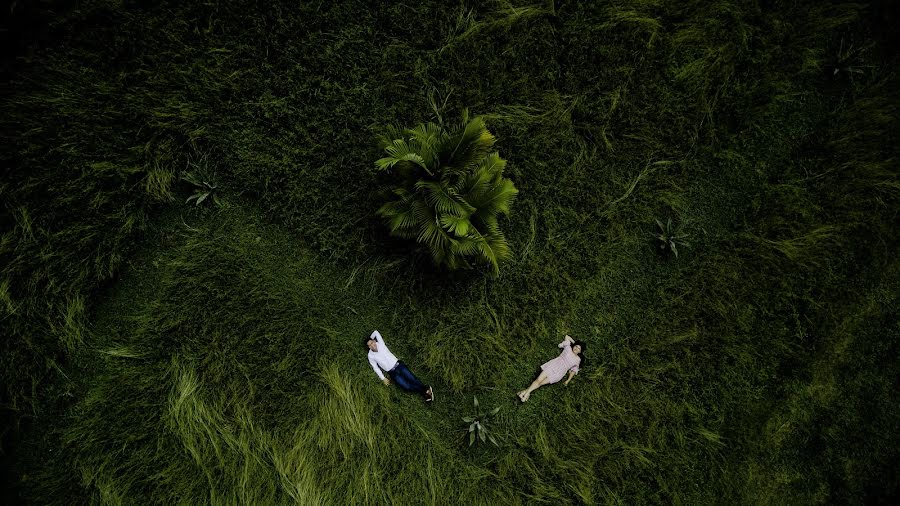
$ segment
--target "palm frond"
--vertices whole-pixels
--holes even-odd
[[[467,261],[465,257],[461,255],[453,254],[453,247],[451,246],[450,254],[447,254],[444,260],[444,264],[450,269],[453,270],[463,268],[470,268],[471,264]]]
[[[391,201],[386,203],[375,213],[385,219],[392,233],[395,233],[404,230],[415,229],[416,222],[416,218],[409,203],[410,202],[402,201]]]
[[[511,255],[511,251],[505,237],[501,232],[497,231],[482,236],[482,240],[477,242],[477,248],[479,252],[479,256],[485,263],[489,263],[495,276],[499,274],[499,263],[508,259]]]
[[[406,188],[401,186],[402,187],[397,187],[392,190],[392,193],[397,196],[404,201],[408,201],[414,198],[414,194]]]
[[[415,164],[428,171],[424,158],[417,153],[417,146],[412,145],[404,139],[394,139],[385,149],[389,156],[381,158],[374,163],[379,170],[386,170],[391,168],[401,162],[409,162]]]
[[[466,217],[455,216],[450,214],[440,216],[439,220],[440,224],[449,232],[458,237],[465,237],[468,233],[471,226],[470,220]]]
[[[399,229],[391,233],[394,236],[403,239],[412,240],[417,238],[419,234],[418,230],[415,228],[410,229]]]
[[[412,208],[419,230],[417,241],[424,244],[429,248],[436,263],[443,263],[447,253],[451,248],[454,240],[440,225],[435,214],[430,206],[425,201],[417,200],[412,203]]]
[[[470,217],[470,221],[472,221],[474,227],[478,232],[482,234],[499,233],[500,230],[497,215],[486,209],[480,209]]]
[[[460,198],[454,190],[439,182],[431,181],[419,181],[415,186],[416,189],[425,192],[425,197],[429,204],[440,214],[451,214],[455,216],[466,217],[472,214],[476,209]]]
[[[479,254],[478,243],[484,240],[479,234],[473,234],[472,236],[460,238],[452,247],[451,252],[458,256],[475,256]]]
[[[394,140],[404,138],[403,130],[395,125],[387,125],[381,129],[381,133],[377,137],[379,149],[384,149],[392,144]]]
[[[483,118],[477,117],[468,122],[466,126],[440,146],[438,153],[441,164],[449,170],[464,171],[474,169],[490,151],[497,140],[486,128]]]
[[[469,203],[480,211],[483,210],[495,213],[508,214],[512,204],[519,192],[511,180],[501,178],[485,192],[470,198]]]
[[[494,152],[485,157],[476,169],[462,178],[458,186],[458,193],[464,197],[467,201],[478,201],[491,186],[491,183],[497,180],[502,174],[505,167],[506,161],[500,157],[498,152]]]
[[[434,173],[437,165],[437,149],[443,138],[443,130],[437,125],[433,123],[426,123],[418,126],[405,132],[408,137],[410,146],[424,159],[426,165],[430,172]]]

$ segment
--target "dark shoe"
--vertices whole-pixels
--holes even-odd
[[[425,398],[426,402],[432,402],[434,399],[434,395],[432,387],[429,386],[429,387],[425,394]]]

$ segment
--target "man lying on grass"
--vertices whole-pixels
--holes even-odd
[[[421,394],[427,403],[433,401],[434,397],[432,388],[421,383],[413,374],[404,363],[400,362],[389,350],[379,332],[375,330],[365,341],[368,351],[368,360],[374,371],[387,386],[392,381],[383,374],[382,369],[404,390]]]

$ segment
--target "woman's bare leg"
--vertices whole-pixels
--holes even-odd
[[[542,371],[539,375],[526,390],[521,391],[517,394],[522,401],[523,402],[527,401],[530,396],[530,393],[547,383],[548,378],[546,372]]]

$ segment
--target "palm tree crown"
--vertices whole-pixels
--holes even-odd
[[[464,112],[461,125],[451,132],[434,123],[422,124],[412,129],[401,130],[392,126],[378,139],[387,156],[375,162],[376,169],[390,172],[400,177],[399,185],[393,189],[393,197],[377,211],[389,228],[392,235],[416,240],[428,248],[435,263],[454,269],[471,266],[470,259],[491,265],[494,274],[499,274],[499,262],[511,257],[511,250],[498,224],[498,215],[509,213],[510,207],[518,192],[511,180],[503,177],[505,162],[492,148],[497,139],[487,130],[482,117],[468,118],[468,112]]]

